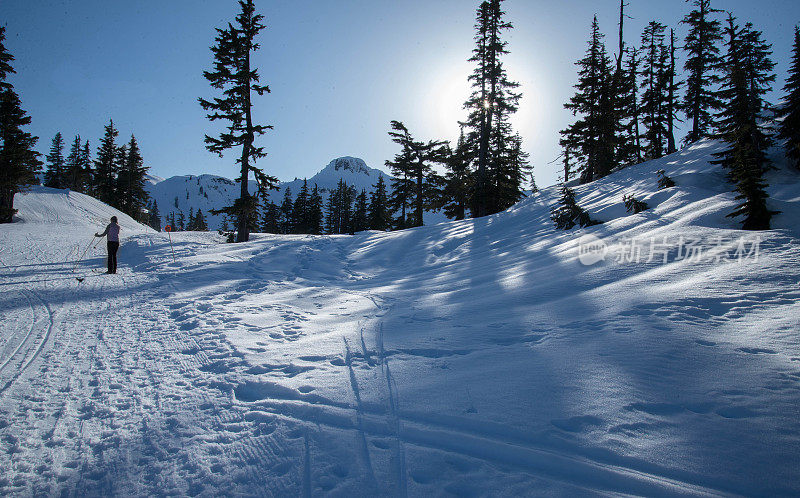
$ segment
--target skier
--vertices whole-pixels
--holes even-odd
[[[117,266],[117,251],[120,245],[119,240],[120,227],[117,223],[117,217],[112,215],[111,222],[107,226],[105,230],[102,234],[95,233],[95,237],[100,237],[107,236],[108,264],[108,274],[115,274]]]

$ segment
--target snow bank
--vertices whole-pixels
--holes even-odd
[[[708,161],[719,145],[709,140],[665,158],[619,171],[593,184],[575,188],[579,204],[604,224],[580,230],[556,231],[548,216],[558,188],[546,188],[502,214],[391,233],[364,233],[353,236],[279,236],[256,234],[248,244],[222,244],[213,234],[173,234],[173,250],[164,234],[140,233],[121,251],[120,274],[75,282],[58,238],[83,228],[81,220],[47,232],[50,238],[29,239],[48,225],[28,221],[0,231],[1,286],[0,413],[2,439],[0,493],[67,494],[478,495],[541,495],[630,494],[654,496],[722,494],[789,495],[799,494],[800,414],[800,289],[800,246],[796,223],[800,194],[796,173],[781,168],[769,174],[771,207],[782,210],[770,232],[744,232],[727,215],[736,203],[722,171]],[[621,198],[631,193],[651,208],[638,214],[626,213]],[[41,220],[83,219],[74,205],[64,205],[57,218],[42,213]],[[656,170],[664,169],[678,185],[665,191],[656,189]],[[46,192],[32,192],[19,206],[51,205]]]

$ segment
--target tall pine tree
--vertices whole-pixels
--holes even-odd
[[[454,150],[447,144],[443,150],[444,154],[444,164],[446,171],[444,178],[444,185],[442,205],[445,215],[451,219],[461,220],[465,218],[470,201],[470,194],[473,190],[471,182],[473,178],[470,174],[470,153],[464,133],[463,123],[459,137]]]
[[[391,226],[392,220],[389,208],[389,200],[384,179],[380,174],[371,194],[368,210],[368,221],[370,229],[382,231],[388,230]]]
[[[391,187],[391,192],[388,203],[390,212],[396,215],[392,223],[392,228],[399,230],[412,226],[409,215],[411,202],[413,198],[414,184],[411,174],[411,170],[413,166],[413,154],[410,148],[404,148],[395,156],[394,160],[388,160],[384,163],[390,170],[392,174]]]
[[[135,219],[141,219],[145,207],[150,196],[145,188],[146,182],[146,174],[149,168],[144,165],[140,150],[135,136],[131,135],[131,139],[127,145],[122,162],[122,167],[118,174],[117,185],[119,208],[124,212]]]
[[[795,168],[800,169],[800,27],[795,27],[795,32],[791,66],[786,84],[783,89],[786,94],[777,114],[782,118],[779,127],[779,137],[785,141],[784,145],[786,156]]]
[[[613,110],[608,101],[610,76],[610,63],[596,17],[593,20],[586,55],[575,64],[579,67],[579,78],[575,87],[576,93],[564,107],[572,112],[579,119],[561,132],[561,143],[566,155],[578,162],[581,182],[585,183],[601,177],[612,169],[612,157],[608,150],[613,144],[604,143],[603,138],[608,132],[606,120],[614,118],[610,115]]]
[[[624,166],[641,163],[643,159],[641,140],[641,132],[640,125],[641,121],[639,96],[637,80],[640,66],[639,52],[637,48],[633,47],[626,50],[627,57],[624,62],[623,74],[621,78],[621,86],[619,99],[621,104],[620,117],[623,122],[620,133],[619,146],[617,150],[617,163]]]
[[[7,80],[8,75],[15,72],[10,63],[15,59],[7,50],[4,43],[5,37],[5,28],[0,26],[0,223],[11,223],[16,212],[13,206],[14,197],[16,193],[24,190],[26,186],[39,183],[36,175],[41,169],[42,163],[39,159],[40,155],[34,148],[39,138],[22,129],[31,123],[31,119],[22,108],[20,100],[13,87]]]
[[[274,201],[268,201],[264,207],[261,222],[261,232],[266,233],[277,234],[281,233],[280,226],[280,208]]]
[[[714,128],[714,113],[720,109],[721,103],[715,86],[720,82],[718,72],[721,63],[719,43],[722,39],[721,24],[713,15],[721,11],[711,8],[709,0],[692,0],[695,7],[681,22],[689,27],[689,31],[684,41],[684,47],[687,57],[684,67],[687,74],[686,91],[681,108],[692,125],[685,139],[688,144],[713,134]]]
[[[235,25],[230,23],[225,29],[217,29],[216,45],[210,48],[214,56],[214,70],[202,73],[214,89],[222,90],[223,96],[210,101],[200,97],[199,102],[203,109],[211,112],[206,116],[210,121],[223,120],[228,121],[227,130],[216,137],[205,136],[207,150],[222,156],[223,151],[236,147],[241,147],[241,154],[237,161],[240,166],[240,196],[231,206],[211,212],[215,214],[224,213],[237,216],[237,229],[236,242],[248,241],[252,222],[256,217],[258,210],[258,198],[267,199],[269,189],[277,188],[278,179],[268,175],[255,166],[255,162],[266,155],[263,148],[254,144],[255,137],[263,134],[273,126],[253,123],[251,91],[260,96],[269,92],[268,86],[259,84],[258,70],[251,65],[251,54],[260,48],[254,39],[265,26],[261,23],[263,16],[255,13],[254,0],[239,0],[240,11],[235,20]],[[249,176],[252,171],[258,187],[258,196],[253,196],[248,192]]]
[[[69,154],[66,159],[65,169],[66,181],[66,187],[77,192],[85,192],[88,180],[88,173],[84,164],[81,139],[77,134],[71,145]]]
[[[437,202],[441,197],[440,189],[442,180],[433,168],[431,163],[444,161],[442,148],[445,142],[439,141],[432,141],[424,142],[415,140],[404,124],[398,121],[392,121],[390,135],[393,141],[401,146],[401,150],[393,162],[387,162],[393,170],[410,179],[410,190],[407,201],[413,210],[410,226],[423,226],[423,214],[425,210],[435,208]]]
[[[741,29],[729,13],[725,34],[727,39],[727,53],[723,61],[722,111],[719,116],[720,128],[719,137],[727,143],[726,149],[716,154],[716,162],[727,169],[730,178],[735,184],[736,198],[740,203],[728,217],[743,217],[742,228],[748,230],[769,230],[771,217],[775,213],[767,207],[766,182],[763,175],[770,165],[765,152],[771,141],[762,124],[769,108],[764,98],[775,78],[773,71],[774,65],[770,58],[770,46],[761,39],[761,33],[748,24]]]
[[[88,138],[85,143],[82,151],[80,155],[80,162],[82,167],[84,171],[85,179],[85,185],[84,192],[89,192],[93,184],[94,178],[94,172],[92,168],[92,164],[90,146]]]
[[[303,234],[310,233],[311,228],[310,215],[310,194],[307,181],[305,178],[303,184],[297,197],[294,202],[292,210],[292,222],[294,229],[294,233],[301,233]]]
[[[504,20],[505,12],[501,9],[502,0],[486,0],[481,3],[477,10],[474,38],[476,45],[469,61],[475,63],[475,68],[469,78],[472,85],[472,93],[464,105],[469,113],[465,124],[470,131],[467,142],[470,146],[475,168],[474,191],[472,197],[473,203],[471,214],[475,217],[482,217],[497,210],[491,207],[501,205],[494,197],[497,193],[492,191],[493,170],[497,167],[502,159],[499,148],[513,133],[508,122],[511,115],[516,112],[521,95],[516,90],[520,84],[509,80],[501,58],[508,53],[507,42],[502,39],[503,33],[513,28],[512,24]]]
[[[335,190],[331,192],[329,196],[326,217],[326,231],[330,234],[343,234],[352,232],[352,207],[354,196],[354,189],[346,184],[344,180],[340,179]]]
[[[50,151],[46,158],[46,169],[44,177],[44,185],[48,187],[57,188],[66,188],[68,185],[66,170],[66,164],[63,153],[64,143],[61,133],[57,132],[52,141]]]
[[[361,193],[356,196],[353,212],[351,228],[351,232],[360,232],[369,229],[368,220],[368,206],[366,190],[362,189]]]
[[[309,201],[309,233],[314,234],[322,234],[324,230],[323,200],[316,183],[312,189]]]
[[[116,205],[116,183],[119,164],[119,151],[115,141],[119,133],[114,127],[113,120],[110,120],[109,124],[104,127],[105,131],[97,151],[97,156],[94,162],[93,182],[91,192],[94,197],[110,205]]]
[[[652,20],[646,27],[642,34],[641,41],[643,53],[642,68],[640,74],[642,78],[641,85],[643,90],[641,104],[642,119],[645,129],[644,136],[646,143],[644,150],[645,159],[655,159],[663,156],[666,149],[667,123],[666,114],[668,91],[667,87],[669,62],[669,51],[664,41],[665,35],[665,25]]]
[[[148,220],[148,225],[157,231],[161,232],[161,217],[158,206],[157,201],[153,200],[148,209],[149,213]]]
[[[284,197],[280,207],[280,218],[279,225],[281,233],[286,234],[294,233],[293,203],[291,190],[288,186],[284,192]]]

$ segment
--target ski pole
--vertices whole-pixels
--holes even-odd
[[[166,225],[164,229],[168,234],[168,236],[170,244],[173,257],[173,262],[176,262],[174,251],[174,248],[172,244],[171,237],[171,233],[172,229],[171,225]]]
[[[90,241],[86,248],[76,263],[72,270],[72,273],[74,273],[78,266],[81,261],[92,245],[94,241],[94,236]]]

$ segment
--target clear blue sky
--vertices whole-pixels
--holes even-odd
[[[467,83],[476,0],[415,0],[393,1],[351,0],[309,1],[256,1],[267,22],[255,61],[272,93],[256,100],[256,121],[276,127],[262,139],[269,155],[258,164],[283,180],[311,176],[336,156],[351,155],[363,158],[370,167],[379,167],[397,151],[387,134],[390,119],[402,120],[421,139],[455,139],[458,132],[456,121],[464,116],[461,106],[469,91]],[[53,135],[60,130],[68,143],[77,132],[91,141],[93,152],[109,118],[113,118],[123,140],[135,133],[152,174],[163,176],[206,173],[235,177],[234,154],[220,159],[204,150],[203,134],[213,130],[196,100],[214,95],[201,73],[210,67],[214,29],[231,20],[239,8],[234,0],[79,0],[1,0],[0,21],[7,29],[7,46],[16,58],[13,82],[33,120],[31,131],[40,137],[39,150],[46,153]],[[505,9],[515,28],[510,35],[506,68],[521,83],[524,96],[514,122],[532,159],[539,185],[555,183],[560,165],[548,163],[558,156],[558,133],[572,118],[561,106],[571,96],[576,76],[574,62],[583,55],[592,17],[596,12],[610,51],[616,46],[617,0],[506,0]],[[776,88],[783,87],[795,23],[800,22],[800,0],[713,0],[713,7],[732,10],[742,22],[751,21],[773,46],[778,76]],[[644,24],[653,19],[674,27],[682,40],[686,30],[677,23],[691,8],[682,0],[643,1],[631,0],[625,34],[627,43],[637,43]]]

